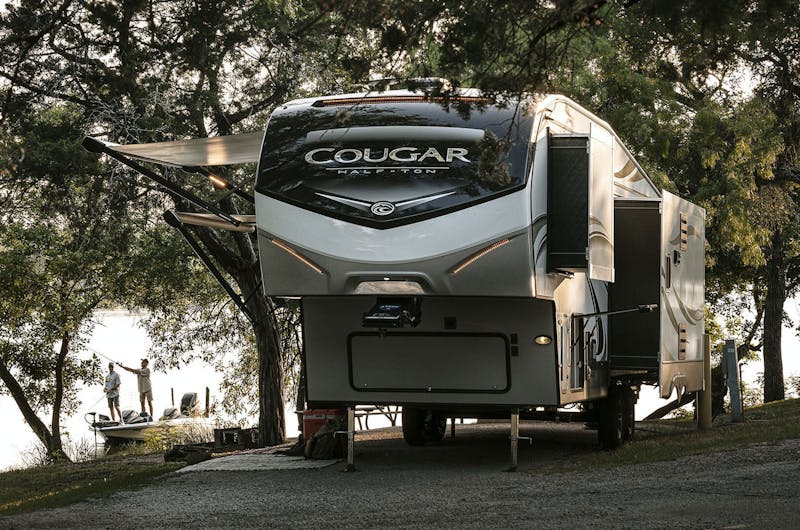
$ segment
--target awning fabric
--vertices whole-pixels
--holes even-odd
[[[104,142],[107,148],[124,155],[144,161],[163,165],[179,167],[212,166],[222,166],[257,162],[263,138],[263,132],[254,132],[233,135],[153,143],[122,145]]]

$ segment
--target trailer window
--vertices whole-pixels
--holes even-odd
[[[344,107],[320,107],[284,108],[273,113],[267,129],[256,185],[258,192],[301,207],[368,226],[387,228],[442,214],[521,189],[526,181],[526,159],[531,131],[531,121],[522,105],[479,107],[462,105],[454,109],[438,103],[385,103]]]

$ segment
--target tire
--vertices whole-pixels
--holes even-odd
[[[415,446],[423,445],[429,442],[440,442],[444,439],[446,432],[446,415],[422,408],[412,407],[403,407],[402,412],[402,426],[404,439],[408,445]]]
[[[625,441],[625,434],[623,397],[624,393],[617,387],[611,387],[608,396],[598,401],[596,406],[598,426],[598,437],[601,447],[606,450],[612,450],[618,448]]]
[[[447,419],[444,414],[435,412],[428,411],[426,415],[425,422],[424,433],[426,442],[433,442],[435,443],[443,441],[446,433],[446,425]]]
[[[425,421],[426,411],[423,409],[403,406],[402,411],[402,427],[404,439],[408,445],[415,446],[424,445],[426,440],[425,433]]]
[[[623,441],[630,441],[634,439],[635,433],[635,413],[636,393],[634,389],[628,386],[621,387],[622,395],[622,399],[623,415],[622,419],[623,433]]]

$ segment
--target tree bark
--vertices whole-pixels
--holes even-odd
[[[272,302],[260,292],[250,295],[260,288],[260,268],[257,260],[247,271],[240,275],[237,282],[247,298],[247,307],[253,317],[252,325],[256,340],[258,357],[259,421],[259,438],[262,446],[280,445],[285,439],[285,418],[283,392],[284,380],[281,359],[281,351],[276,319]]]
[[[60,429],[60,417],[64,391],[64,371],[67,355],[69,351],[70,338],[68,333],[63,333],[59,352],[56,359],[55,370],[55,393],[52,408],[51,431],[51,441],[48,447],[48,455],[55,460],[62,460],[65,456],[62,444]]]
[[[6,361],[0,358],[0,378],[7,388],[10,394],[17,404],[25,420],[42,443],[47,449],[49,454],[53,443],[53,436],[44,423],[37,415],[31,407],[23,390],[7,366]],[[70,460],[62,451],[61,458],[64,460]]]
[[[786,297],[786,262],[781,229],[773,233],[766,255],[766,265],[765,269],[767,282],[764,313],[764,348],[763,352],[764,366],[764,403],[783,400],[785,396],[783,375],[781,341],[783,318],[783,308]]]
[[[298,382],[296,395],[295,410],[299,411],[296,416],[297,418],[299,432],[303,433],[303,416],[302,411],[305,410],[306,401],[305,384],[305,370],[303,357],[301,354],[300,359],[300,373]]]
[[[283,443],[285,439],[285,421],[284,402],[282,393],[283,381],[282,369],[279,357],[279,342],[275,331],[277,327],[274,321],[274,316],[269,316],[273,323],[262,325],[254,325],[254,331],[258,348],[259,366],[259,426],[260,440],[263,446],[271,446]]]

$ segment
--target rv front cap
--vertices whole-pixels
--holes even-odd
[[[451,147],[446,149],[444,156],[436,147],[420,148],[403,146],[392,149],[386,148],[381,149],[361,148],[346,148],[338,150],[328,147],[314,149],[305,154],[305,161],[311,164],[323,165],[335,162],[347,164],[358,162],[379,163],[389,160],[397,162],[414,162],[433,161],[443,163],[448,163],[458,160],[468,163],[472,162],[466,156],[470,150],[466,148]]]

